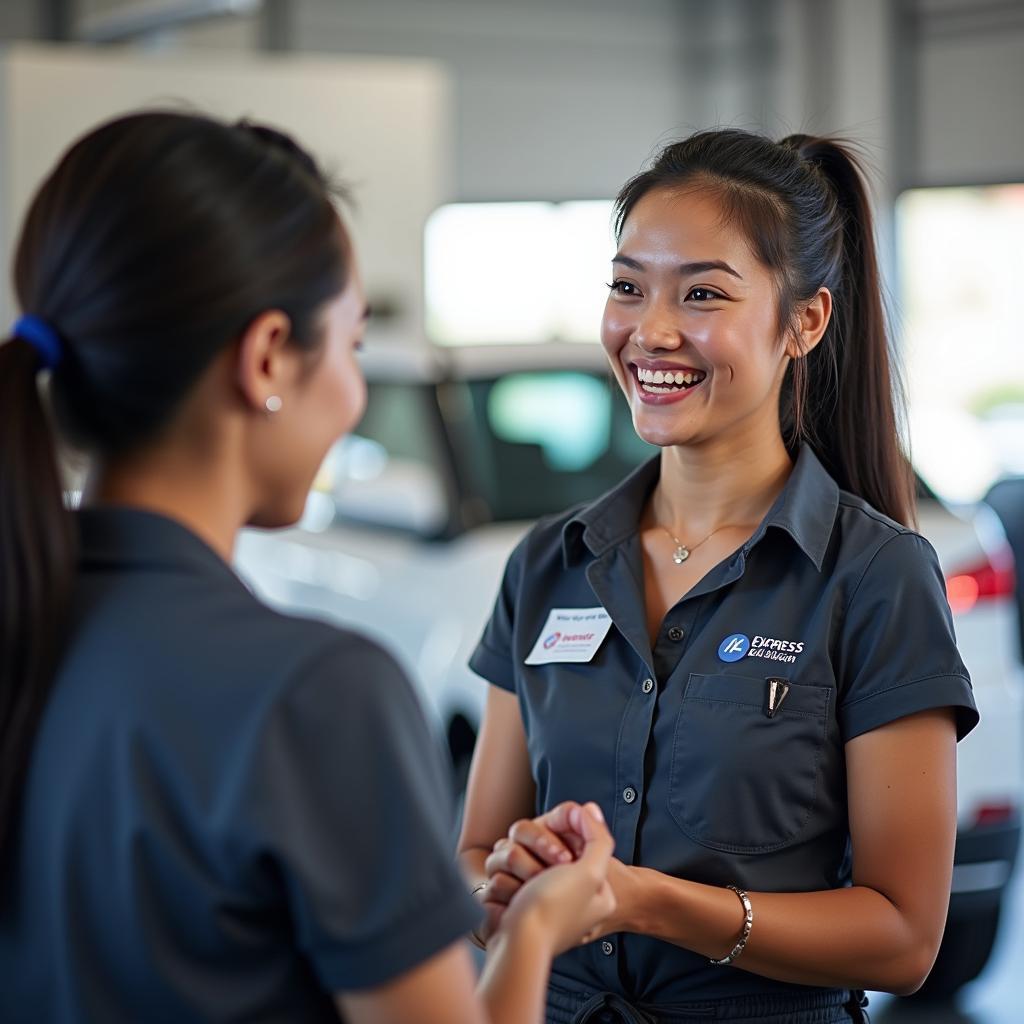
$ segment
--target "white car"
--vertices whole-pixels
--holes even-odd
[[[466,665],[487,620],[508,554],[535,518],[597,496],[655,451],[637,438],[597,345],[553,345],[389,351],[364,359],[372,397],[358,435],[345,439],[329,457],[300,527],[281,533],[247,532],[240,541],[236,560],[241,574],[270,603],[360,628],[394,651],[421,688],[424,704],[451,754],[459,790],[464,784],[487,689]],[[997,518],[986,508],[955,516],[921,485],[920,531],[936,548],[947,583],[961,651],[972,677],[982,723],[958,748],[959,825],[949,922],[937,965],[917,998],[944,998],[981,972],[993,946],[1002,898],[1019,846],[1024,751],[1024,669],[1016,651],[1012,556]]]

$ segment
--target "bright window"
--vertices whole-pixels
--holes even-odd
[[[1000,476],[1024,473],[1024,331],[1021,306],[1024,277],[1024,185],[910,190],[901,196],[896,210],[900,260],[900,309],[904,330],[904,359],[910,403],[910,430],[914,461],[919,473],[940,496],[957,503],[979,500]]]
[[[542,343],[551,340],[597,342],[614,244],[611,231],[612,204],[606,200],[557,203],[528,202],[451,204],[438,209],[428,221],[425,232],[425,288],[427,335],[441,345]]]

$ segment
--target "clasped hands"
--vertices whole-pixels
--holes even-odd
[[[496,842],[484,865],[488,885],[478,894],[486,912],[486,918],[477,935],[485,942],[497,931],[506,912],[523,890],[550,881],[553,893],[557,894],[556,879],[564,869],[580,861],[592,840],[588,833],[588,819],[596,818],[601,824],[601,831],[607,835],[600,809],[594,802],[583,805],[568,800],[540,817],[516,821],[510,828],[507,835]],[[628,888],[628,868],[609,854],[606,874],[599,890],[584,913],[580,913],[573,941],[566,943],[567,947],[593,941],[603,935],[622,930],[624,921],[618,904],[620,893]]]

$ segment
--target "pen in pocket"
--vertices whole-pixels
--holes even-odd
[[[788,680],[770,676],[766,681],[766,694],[765,713],[768,718],[773,718],[780,709],[785,698],[790,690],[790,684]]]

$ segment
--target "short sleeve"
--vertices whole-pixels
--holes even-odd
[[[942,574],[933,547],[916,533],[900,533],[887,540],[874,555],[852,596],[842,628],[838,713],[839,723],[844,742],[907,715],[934,708],[951,707],[955,710],[958,740],[962,738],[977,724],[978,717],[968,674],[958,652]]]
[[[502,689],[515,692],[514,624],[517,596],[521,582],[527,538],[523,538],[509,557],[491,617],[469,662],[472,671]]]
[[[328,992],[376,986],[419,964],[469,932],[479,921],[480,911],[455,863],[450,778],[412,688],[391,656],[361,637],[338,633],[338,642],[306,664],[269,712],[252,749],[239,814],[245,819],[247,869],[264,885],[269,875],[278,891],[282,885],[297,942]]]

